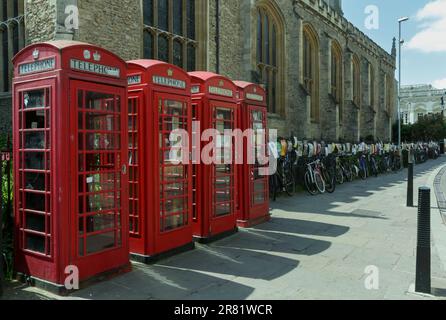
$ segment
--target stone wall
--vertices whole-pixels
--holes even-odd
[[[219,0],[220,10],[219,15],[220,31],[218,39],[220,46],[219,73],[232,79],[254,81],[256,67],[255,47],[257,27],[257,13],[256,9],[259,5],[268,7],[279,21],[283,40],[280,44],[283,54],[281,69],[283,75],[279,80],[283,89],[283,93],[277,114],[270,115],[270,128],[278,129],[280,134],[286,136],[293,134],[301,138],[332,140],[342,139],[352,141],[372,135],[386,141],[390,139],[392,122],[394,117],[395,102],[390,113],[385,109],[383,78],[387,74],[394,78],[395,66],[395,55],[386,52],[343,17],[342,10],[334,10],[327,5],[327,1],[319,0],[253,0],[249,1]],[[52,38],[70,38],[95,44],[102,46],[116,53],[126,60],[140,57],[142,52],[142,21],[140,1],[130,0],[38,0],[27,3],[28,43]],[[302,48],[303,28],[307,23],[318,34],[319,66],[318,101],[320,109],[320,120],[313,123],[310,118],[311,98],[303,88],[303,52]],[[342,50],[343,70],[343,97],[339,106],[331,96],[331,45],[335,40]],[[209,0],[207,8],[208,21],[206,37],[207,55],[205,65],[209,71],[216,71],[216,0]],[[64,7],[75,2],[79,6],[80,27],[75,33],[63,29]],[[354,54],[359,58],[361,69],[361,86],[362,98],[359,106],[353,103],[353,83],[351,62]],[[372,105],[370,83],[371,68],[375,76],[376,90]]]
[[[9,93],[0,93],[0,131],[1,133],[10,132],[12,131],[12,101],[11,94]]]
[[[98,45],[115,53],[125,60],[137,59],[141,58],[142,52],[142,17],[140,1],[132,0],[78,0],[79,6],[79,32],[75,40],[77,40]]]
[[[281,136],[294,134],[302,138],[332,140],[344,139],[350,141],[357,141],[361,137],[376,136],[378,131],[381,138],[390,139],[390,127],[391,117],[385,110],[384,102],[380,98],[384,96],[384,88],[379,88],[379,72],[393,76],[395,68],[395,57],[385,51],[368,38],[342,16],[342,11],[331,9],[324,1],[304,0],[290,1],[286,0],[264,1],[266,0],[240,1],[220,1],[220,73],[234,79],[254,81],[253,72],[256,67],[255,55],[256,19],[256,7],[267,3],[280,19],[283,26],[284,66],[283,89],[285,96],[277,114],[270,115],[270,128],[278,129]],[[302,46],[303,24],[309,24],[317,34],[319,49],[319,95],[320,119],[317,123],[310,120],[310,111],[311,99],[303,89],[302,62],[303,57]],[[339,106],[331,96],[331,45],[334,40],[340,45],[343,55],[343,84],[344,96]],[[208,69],[215,72],[216,60],[216,32],[215,8],[216,0],[209,0],[209,40]],[[357,106],[353,104],[351,65],[353,54],[359,57],[361,69],[361,105]],[[374,104],[370,98],[371,68],[373,68],[376,86]],[[343,112],[341,121],[339,112]]]
[[[242,39],[241,14],[249,14],[249,12],[242,12],[241,7],[244,1],[234,0],[220,0],[219,3],[220,30],[218,40],[216,38],[216,0],[209,0],[209,36],[208,67],[209,71],[216,72],[217,61],[216,57],[217,41],[219,42],[220,57],[219,61],[221,74],[235,80],[246,80],[246,75],[243,74],[242,61]]]
[[[56,37],[56,18],[57,14],[56,3],[57,0],[25,0],[25,29],[26,27],[25,36],[27,45],[38,42],[42,42],[52,40]]]
[[[142,50],[142,15],[139,1],[130,0],[34,0],[27,1],[25,9],[27,44],[38,42],[61,39],[82,41],[100,46],[113,52],[126,60],[141,58]],[[65,12],[68,5],[74,5],[78,7],[79,29],[75,30],[66,30],[65,21],[70,14]]]

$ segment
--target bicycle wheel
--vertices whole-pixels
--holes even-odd
[[[295,193],[295,180],[294,173],[291,167],[287,167],[284,171],[284,180],[283,182],[285,191],[289,196],[293,196]]]
[[[352,165],[350,168],[350,169],[352,173],[352,182],[355,178],[356,180],[359,176],[359,171],[360,171],[358,167],[356,165]]]
[[[342,168],[338,168],[336,171],[336,183],[340,185],[344,184],[344,174]]]
[[[361,169],[359,174],[362,180],[366,180],[367,178],[367,173],[365,169]]]
[[[383,159],[381,165],[381,170],[383,174],[387,174],[388,173],[387,164],[387,159]]]
[[[275,202],[277,197],[278,183],[278,179],[277,174],[273,174],[275,175],[270,176],[270,199],[271,199]]]
[[[326,184],[322,176],[319,172],[315,172],[314,175],[315,180],[315,184],[317,188],[317,189],[321,194],[325,193],[326,189]]]
[[[312,181],[310,172],[307,171],[305,175],[305,180],[304,178],[305,186],[309,194],[315,196],[313,195],[317,195],[319,192],[316,186]]]
[[[353,173],[351,169],[352,168],[346,167],[343,170],[343,171],[346,181],[351,182],[353,181]]]
[[[368,176],[367,169],[365,164],[361,165],[360,166],[359,171],[359,175],[362,180],[366,180]]]
[[[379,172],[376,162],[373,166],[373,173],[376,178],[378,177],[379,173]]]
[[[396,158],[394,161],[393,171],[394,170],[396,172],[400,171],[401,169],[401,163],[399,158]]]
[[[334,175],[329,172],[331,171],[327,170],[324,170],[323,173],[323,178],[325,182],[325,191],[329,193],[334,193],[336,189],[336,179]]]

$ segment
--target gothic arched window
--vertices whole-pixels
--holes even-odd
[[[147,59],[155,59],[171,63],[190,71],[196,70],[197,52],[196,25],[196,0],[143,0],[143,12],[144,34],[143,38],[144,44],[143,56]]]
[[[281,21],[278,15],[273,8],[271,8],[266,4],[257,7],[257,14],[256,25],[257,29],[256,54],[256,60],[257,68],[260,78],[260,83],[266,88],[269,112],[274,113],[280,113],[283,106],[283,82],[282,78],[283,74],[283,32],[282,24],[278,22]]]
[[[12,65],[10,62],[14,56],[24,47],[24,29],[24,17],[23,13],[24,9],[24,0],[4,0],[0,2],[0,92],[7,92],[11,91]]]
[[[319,102],[319,44],[317,35],[313,28],[308,24],[306,24],[303,29],[303,83],[304,87],[311,99],[311,121],[318,122],[320,117]]]

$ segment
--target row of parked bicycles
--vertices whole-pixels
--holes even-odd
[[[311,195],[335,192],[336,186],[359,179],[366,180],[370,177],[399,172],[408,163],[408,154],[412,154],[416,164],[424,163],[429,159],[437,159],[440,155],[440,148],[438,143],[427,143],[405,144],[402,147],[402,156],[396,145],[379,143],[370,145],[363,143],[357,145],[351,144],[334,144],[297,142],[295,138],[290,139],[279,139],[277,146],[277,170],[275,174],[270,176],[270,197],[274,202],[280,194],[294,195],[299,187],[303,188]]]

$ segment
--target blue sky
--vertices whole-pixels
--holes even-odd
[[[428,83],[440,88],[446,88],[446,0],[347,0],[343,0],[343,8],[346,18],[352,22],[367,35],[390,53],[393,37],[398,38],[398,17],[407,16],[411,19],[403,24],[403,37],[406,42],[403,48],[402,57],[402,85]],[[366,20],[369,15],[364,12],[369,5],[375,5],[379,10],[379,30],[371,30],[366,27]]]

